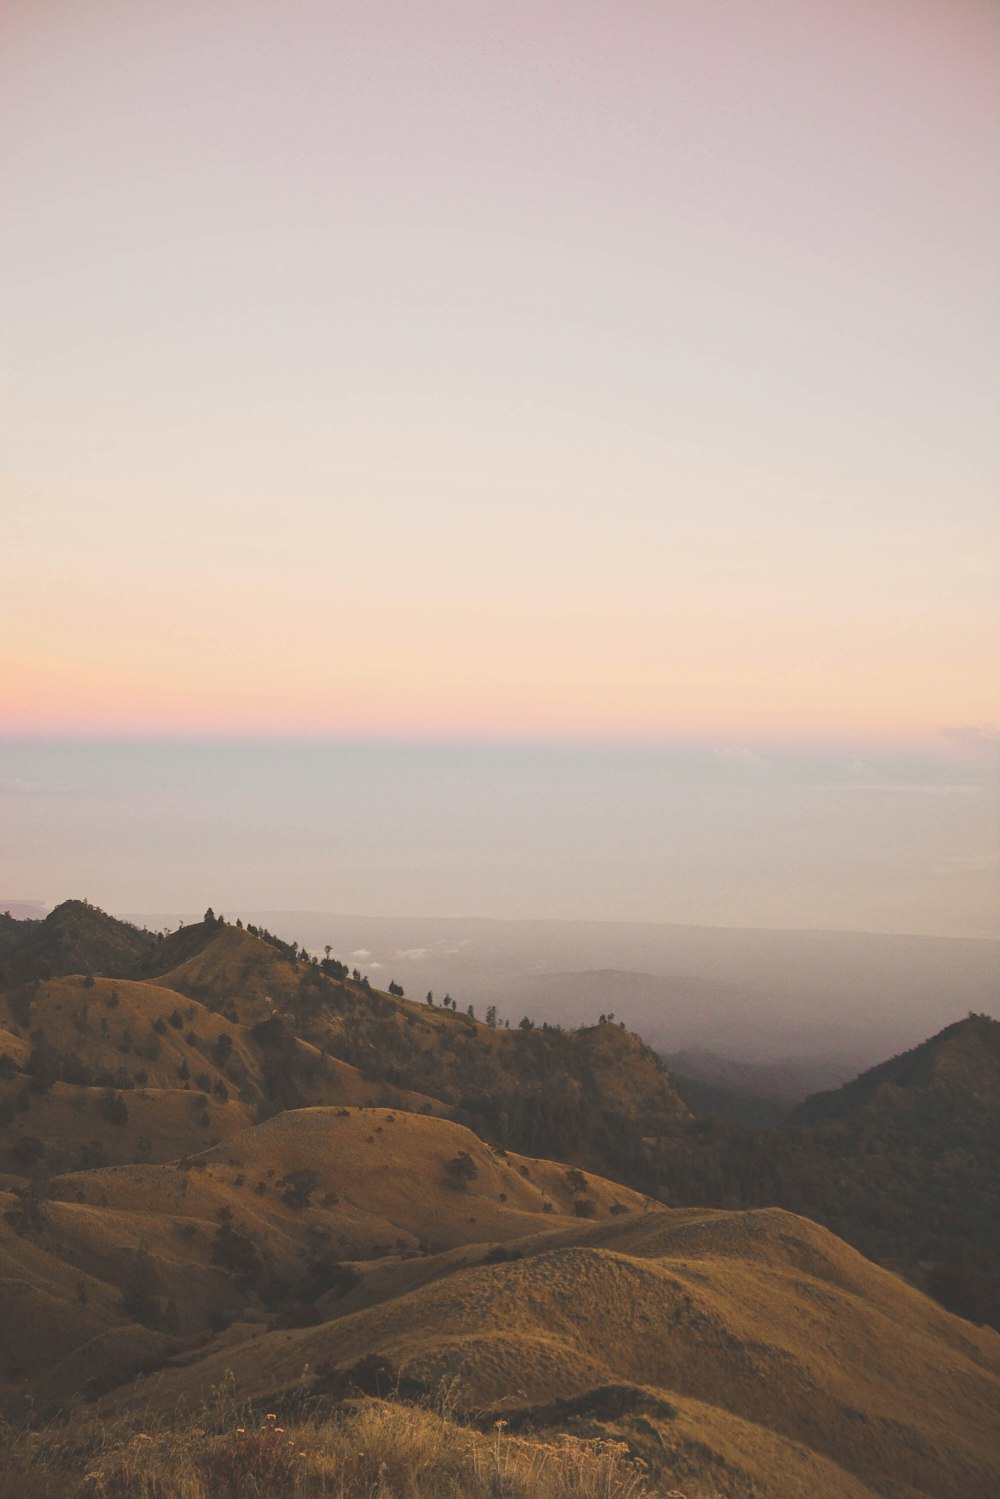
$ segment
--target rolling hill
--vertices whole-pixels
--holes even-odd
[[[688,1496],[943,1496],[987,1493],[999,1487],[1000,1335],[955,1316],[782,1201],[803,1200],[811,1216],[838,1214],[855,1240],[871,1218],[891,1249],[919,1224],[925,1276],[960,1244],[971,1254],[996,1203],[991,1127],[999,1026],[975,1016],[841,1089],[803,1104],[796,1122],[777,1130],[746,1130],[691,1118],[664,1066],[640,1040],[610,1019],[575,1032],[530,1024],[511,1030],[445,1006],[378,990],[329,954],[321,961],[265,931],[209,919],[157,938],[74,902],[6,944],[19,978],[0,997],[0,1402],[13,1420],[40,1409],[56,1424],[22,1450],[14,1494],[44,1494],[35,1458],[44,1450],[62,1493],[104,1499],[84,1470],[99,1450],[122,1499],[136,1499],[136,1411],[180,1464],[177,1418],[231,1385],[253,1409],[310,1412],[300,1441],[324,1445],[322,1420],[366,1423],[372,1396],[443,1408],[443,1442],[457,1453],[502,1421],[512,1457],[538,1463],[563,1440],[617,1442],[644,1464],[651,1495],[681,1485]],[[94,1409],[72,1440],[57,1435],[66,1403],[81,1398]],[[228,1416],[204,1417],[198,1442],[225,1442]],[[927,1194],[961,1232],[939,1244]],[[73,971],[73,939],[89,962]]]

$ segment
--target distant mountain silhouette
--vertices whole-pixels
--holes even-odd
[[[0,915],[6,915],[16,920],[42,920],[49,910],[48,904],[40,901],[31,900],[9,899],[0,897]]]
[[[319,950],[329,941],[342,954],[362,954],[372,980],[384,985],[392,975],[411,993],[448,989],[463,1007],[471,1000],[479,1013],[493,1002],[514,1022],[523,1014],[571,1028],[591,1022],[610,1009],[660,1054],[694,1047],[767,1064],[786,1058],[825,1057],[848,1064],[841,1076],[815,1079],[798,1097],[833,1086],[899,1050],[918,1044],[969,1010],[994,1012],[1000,981],[1000,941],[864,932],[688,927],[667,923],[371,917],[312,911],[259,912],[250,918]],[[177,916],[132,917],[149,926],[176,925]]]

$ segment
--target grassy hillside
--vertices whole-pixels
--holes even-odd
[[[75,901],[32,928],[75,932],[84,951],[126,955],[128,972],[116,978],[81,974],[25,981],[0,996],[0,1171],[48,1173],[95,1165],[161,1162],[204,1149],[270,1114],[313,1105],[380,1106],[449,1117],[500,1148],[566,1160],[677,1204],[753,1207],[774,1204],[814,1217],[880,1262],[901,1271],[959,1313],[1000,1327],[1000,1258],[989,1228],[1000,1208],[994,1160],[1000,1141],[990,1099],[1000,1086],[991,1022],[982,1017],[948,1029],[939,1039],[802,1108],[789,1128],[742,1127],[709,1119],[693,1122],[680,1090],[654,1054],[622,1026],[608,1022],[570,1032],[547,1026],[506,1029],[450,1008],[379,991],[331,956],[318,960],[267,932],[209,919],[156,939]],[[692,1108],[712,1109],[702,1089],[686,1084]]]
[[[666,1491],[621,1442],[568,1436],[517,1437],[499,1428],[487,1436],[442,1413],[381,1399],[345,1402],[332,1418],[328,1412],[297,1410],[281,1425],[275,1412],[262,1417],[223,1395],[197,1412],[197,1425],[182,1419],[169,1424],[143,1417],[141,1431],[134,1420],[103,1421],[84,1417],[13,1440],[0,1481],[0,1499],[48,1499],[56,1493],[69,1499],[190,1499],[262,1499],[479,1499],[515,1499],[661,1499]],[[708,1499],[718,1491],[695,1479],[680,1499]],[[854,1499],[869,1492],[851,1485],[845,1492]]]
[[[570,1032],[548,1027],[505,1030],[442,1006],[386,994],[288,954],[240,928],[225,927],[205,943],[198,928],[177,934],[177,941],[198,944],[188,958],[161,974],[160,982],[253,1023],[278,1015],[285,1029],[357,1067],[369,1081],[405,1087],[442,1101],[465,1123],[514,1149],[586,1157],[598,1170],[609,1165],[616,1152],[635,1152],[635,1140],[689,1115],[664,1066],[640,1040],[622,1027],[601,1025]],[[282,1044],[282,1025],[274,1025],[274,1042]],[[169,938],[161,957],[172,956]]]
[[[343,1116],[308,1110],[260,1125],[192,1166],[128,1168],[74,1174],[53,1184],[56,1198],[39,1204],[42,1225],[21,1228],[7,1243],[23,1246],[16,1303],[39,1367],[29,1383],[37,1399],[54,1399],[89,1378],[93,1395],[144,1366],[158,1371],[136,1394],[127,1384],[103,1397],[104,1416],[121,1417],[138,1406],[156,1429],[230,1385],[256,1410],[323,1410],[354,1393],[389,1393],[427,1407],[445,1398],[466,1443],[501,1420],[510,1434],[550,1433],[624,1441],[658,1483],[696,1480],[702,1493],[964,1495],[990,1492],[1000,1478],[993,1414],[1000,1399],[1000,1337],[956,1319],[816,1226],[782,1212],[732,1213],[663,1210],[598,1180],[585,1182],[598,1218],[571,1217],[576,1185],[554,1164],[504,1160],[446,1121],[362,1111]],[[271,1300],[280,1281],[314,1297],[308,1320]],[[478,1174],[456,1188],[448,1168],[456,1146],[469,1146]],[[432,1225],[450,1247],[438,1250],[416,1237]],[[26,1386],[25,1369],[6,1370],[9,1389]],[[309,1256],[325,1248],[333,1253],[320,1268]],[[37,1350],[31,1326],[50,1329]],[[544,1211],[559,1192],[561,1214]],[[341,1260],[366,1249],[376,1258]]]
[[[610,1021],[579,1031],[500,1027],[447,1007],[374,990],[361,974],[215,917],[132,949],[125,929],[123,972],[36,973],[0,993],[0,1404],[18,1424],[34,1411],[55,1423],[10,1435],[12,1497],[56,1492],[80,1499],[193,1499],[206,1494],[481,1495],[706,1496],[964,1496],[1000,1488],[994,1414],[1000,1403],[1000,1336],[953,1316],[816,1224],[788,1212],[711,1210],[693,1198],[815,1197],[815,1216],[843,1211],[853,1238],[868,1221],[905,1243],[913,1222],[929,1223],[927,1192],[972,1235],[993,1210],[989,1123],[995,1034],[970,1020],[827,1101],[810,1105],[816,1122],[763,1132],[692,1120],[662,1065],[637,1038]],[[82,904],[70,914],[88,954],[118,944],[109,919]],[[221,1389],[238,1391],[242,1413],[218,1405]],[[383,1468],[350,1444],[363,1431]],[[983,1188],[963,1205],[953,1200],[971,1180]],[[267,1411],[282,1411],[289,1430],[278,1433]]]
[[[52,1340],[12,1341],[0,1364],[11,1388],[44,1399],[71,1394],[89,1382],[102,1388],[108,1378],[103,1340],[129,1320],[153,1336],[132,1335],[140,1363],[163,1355],[164,1335],[194,1348],[243,1318],[259,1325],[317,1322],[359,1280],[359,1264],[426,1259],[455,1245],[484,1244],[483,1252],[537,1229],[644,1210],[645,1200],[626,1189],[561,1165],[496,1153],[462,1127],[438,1119],[393,1111],[338,1108],[283,1113],[196,1157],[164,1165],[96,1167],[51,1178],[34,1190],[12,1185],[0,1198],[4,1221],[0,1232],[13,1298],[29,1320],[52,1323]]]
[[[456,1413],[486,1426],[503,1419],[516,1431],[566,1425],[573,1433],[621,1437],[660,1474],[682,1470],[696,1431],[731,1492],[802,1493],[804,1454],[814,1470],[809,1493],[894,1492],[955,1496],[989,1492],[1000,1476],[992,1416],[1000,1396],[1000,1339],[958,1321],[818,1228],[780,1212],[752,1214],[674,1213],[660,1209],[586,1225],[563,1226],[507,1243],[508,1260],[490,1263],[452,1254],[430,1280],[405,1261],[382,1269],[377,1303],[352,1311],[360,1287],[343,1298],[333,1320],[299,1330],[258,1331],[191,1365],[162,1371],[145,1396],[155,1410],[170,1411],[179,1399],[196,1402],[231,1374],[240,1390],[271,1408],[285,1400],[333,1395],[380,1376],[416,1397],[449,1388]],[[769,1467],[775,1447],[783,1448],[786,1479],[776,1483]]]
[[[666,1135],[650,1147],[650,1172],[670,1201],[744,1207],[777,1204],[814,1217],[879,1262],[903,1273],[961,1315],[1000,1328],[1000,1245],[995,1228],[1000,1219],[1000,1115],[995,1104],[1000,1095],[1000,1024],[984,1016],[971,1016],[909,1053],[872,1070],[834,1093],[822,1094],[800,1106],[782,1128],[749,1130],[710,1120]]]

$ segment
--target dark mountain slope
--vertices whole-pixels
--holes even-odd
[[[959,1314],[1000,1328],[1000,1087],[999,1024],[985,1016],[969,1016],[907,1054],[874,1068],[838,1091],[808,1100],[778,1129],[742,1129],[709,1119],[664,1138],[651,1151],[650,1168],[671,1202],[736,1207],[780,1205],[823,1223],[870,1257],[901,1272]]]
[[[789,1124],[819,1124],[857,1120],[863,1110],[884,1110],[889,1114],[899,1109],[937,1112],[939,1104],[946,1096],[960,1112],[981,1104],[995,1108],[1000,1104],[1000,1023],[985,1015],[974,1015],[955,1023],[917,1047],[868,1070],[841,1088],[813,1095],[789,1114]],[[899,1097],[904,1090],[910,1098]]]
[[[776,1126],[784,1119],[788,1111],[787,1105],[744,1089],[706,1081],[700,1078],[688,1076],[672,1068],[671,1075],[681,1095],[696,1117],[717,1119],[733,1124],[751,1128],[764,1128]]]
[[[148,956],[158,942],[154,934],[112,917],[85,901],[68,900],[57,907],[41,921],[15,921],[5,918],[0,929],[0,987],[10,987],[30,980],[72,973],[104,973],[122,976]]]

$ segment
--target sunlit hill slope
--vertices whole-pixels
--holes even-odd
[[[645,1489],[699,1496],[963,1496],[999,1491],[1000,1336],[957,1318],[805,1217],[774,1209],[735,1211],[663,1206],[645,1173],[651,1158],[699,1135],[662,1064],[628,1031],[608,1022],[577,1031],[503,1025],[375,989],[329,956],[318,962],[274,938],[212,919],[159,939],[77,904],[3,935],[7,983],[0,1000],[0,1397],[14,1422],[41,1410],[56,1424],[12,1441],[14,1485],[0,1496],[143,1494],[130,1422],[145,1421],[163,1453],[162,1497],[215,1493],[180,1476],[231,1438],[211,1392],[229,1384],[258,1410],[299,1411],[302,1466],[266,1492],[359,1495],[369,1488],[323,1487],[323,1461],[337,1423],[369,1421],[363,1397],[447,1411],[406,1418],[396,1436],[414,1444],[443,1421],[448,1451],[466,1452],[474,1481],[476,1433],[502,1431],[544,1463],[551,1435],[620,1440],[645,1467]],[[178,1414],[210,1401],[194,1437]],[[64,1428],[59,1413],[75,1396],[86,1403]],[[602,1491],[626,1494],[624,1468]],[[445,1493],[440,1476],[412,1494]],[[74,940],[89,963],[73,968]]]

